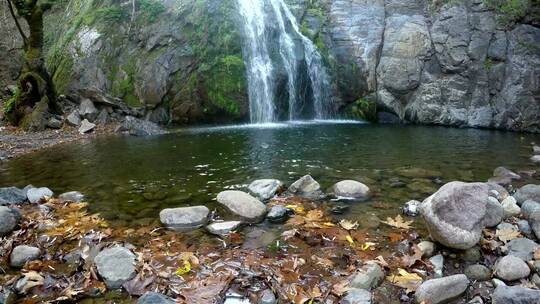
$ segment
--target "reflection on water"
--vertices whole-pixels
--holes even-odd
[[[30,184],[48,186],[57,193],[73,190],[78,190],[88,195],[92,211],[101,212],[106,218],[130,221],[134,219],[155,218],[161,208],[195,204],[206,204],[212,206],[216,193],[224,189],[239,188],[257,178],[277,178],[288,184],[303,174],[312,174],[325,188],[340,180],[349,178],[364,181],[375,191],[375,198],[370,202],[354,205],[349,216],[358,217],[367,212],[381,213],[380,204],[400,205],[411,198],[422,199],[444,182],[451,180],[487,180],[494,168],[502,165],[516,170],[529,168],[530,145],[533,135],[481,130],[407,126],[403,127],[362,124],[319,124],[299,122],[292,124],[281,124],[270,126],[229,127],[184,129],[172,134],[151,138],[119,137],[105,138],[83,143],[67,144],[24,156],[0,165],[0,186]]]

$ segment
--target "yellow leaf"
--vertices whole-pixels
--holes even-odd
[[[351,221],[343,219],[339,223],[342,228],[346,230],[353,230],[357,228],[358,226],[358,222],[354,222],[354,223]]]
[[[391,275],[386,277],[389,282],[399,287],[406,289],[407,293],[414,291],[419,287],[423,280],[419,275],[414,273],[410,273],[403,269],[399,268],[398,270],[398,274]]]
[[[496,235],[500,241],[504,242],[505,243],[511,240],[518,238],[520,235],[519,231],[517,231],[513,229],[498,229],[500,230],[496,230]]]
[[[285,208],[293,210],[296,214],[301,214],[305,213],[304,208],[303,206],[295,205],[286,205]]]
[[[346,239],[350,244],[352,246],[354,246],[354,242],[353,238],[349,235],[348,236],[347,234]]]
[[[183,260],[184,266],[177,269],[176,274],[177,276],[181,276],[190,272],[191,270],[191,263],[187,260]]]
[[[393,227],[401,229],[410,229],[411,227],[410,225],[414,222],[412,221],[406,221],[400,216],[402,215],[397,215],[395,219],[393,219],[389,217],[388,216],[387,221],[381,221],[384,223]]]
[[[330,227],[335,227],[336,225],[330,222],[326,222],[322,224],[325,226]]]

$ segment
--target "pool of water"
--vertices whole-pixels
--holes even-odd
[[[311,174],[325,189],[341,179],[354,179],[362,181],[372,188],[375,196],[368,202],[353,204],[346,216],[355,219],[372,214],[382,217],[396,212],[395,207],[411,199],[423,199],[445,182],[453,180],[484,181],[490,177],[495,167],[502,166],[515,170],[532,169],[530,143],[537,135],[483,130],[434,127],[375,125],[362,123],[334,122],[299,122],[293,123],[181,129],[164,136],[145,138],[113,136],[80,143],[65,144],[22,156],[13,160],[0,164],[0,186],[23,186],[30,184],[49,187],[56,193],[77,190],[87,195],[91,211],[100,213],[107,219],[124,223],[156,218],[160,210],[167,207],[203,204],[215,207],[215,194],[225,189],[242,188],[255,179],[264,178],[277,178],[288,184],[305,174]]]

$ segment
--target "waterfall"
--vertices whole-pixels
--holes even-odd
[[[278,64],[282,64],[287,77],[288,109],[288,120],[294,120],[299,118],[302,105],[311,104],[313,108],[312,118],[319,119],[331,118],[331,109],[332,97],[329,93],[330,82],[329,77],[323,64],[322,58],[313,42],[302,34],[295,17],[283,0],[237,0],[241,17],[244,36],[244,42],[243,46],[246,65],[250,105],[250,117],[252,123],[262,123],[276,121],[278,117],[276,86],[277,77],[276,72]],[[306,88],[300,88],[297,79],[307,76],[312,97],[310,101],[303,100],[298,93]],[[278,49],[279,61],[273,55],[271,50]],[[270,37],[273,32],[277,32],[277,37],[274,42]],[[298,55],[297,48],[301,48],[303,52],[303,58]],[[299,68],[303,60],[305,64],[305,71]]]

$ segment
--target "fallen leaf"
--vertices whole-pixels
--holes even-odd
[[[511,240],[518,238],[520,235],[519,231],[517,231],[513,229],[500,229],[496,231],[496,235],[500,241],[506,243]]]
[[[30,271],[28,272],[23,274],[23,276],[26,281],[22,288],[21,289],[21,293],[26,294],[28,290],[32,289],[33,287],[42,286],[44,283],[44,278],[38,273],[34,271]]]
[[[191,270],[191,263],[187,260],[183,260],[183,263],[184,265],[178,268],[175,273],[176,273],[177,276],[182,276],[190,272]]]
[[[400,216],[402,215],[398,215],[394,218],[396,219],[393,219],[389,217],[388,216],[387,221],[381,221],[384,223],[393,227],[401,229],[410,229],[411,227],[410,225],[414,222],[412,221],[406,221]]]
[[[340,297],[352,288],[349,287],[349,281],[345,280],[344,280],[340,282],[335,284],[332,286],[332,290],[331,292],[337,296]]]
[[[357,228],[359,224],[357,223],[359,222],[354,222],[344,219],[339,222],[339,223],[342,228],[346,230],[353,230]]]
[[[419,246],[414,245],[413,248],[413,254],[411,255],[406,255],[401,258],[401,262],[402,266],[406,267],[410,267],[414,265],[417,261],[421,261],[422,255],[423,255],[422,251],[417,247]]]
[[[419,275],[414,273],[410,273],[403,269],[399,268],[398,270],[398,274],[391,275],[386,277],[389,282],[399,287],[406,289],[407,293],[415,291],[419,287],[423,280]]]
[[[347,234],[346,239],[350,244],[352,246],[356,245],[355,244],[353,239],[349,234],[348,236]]]

